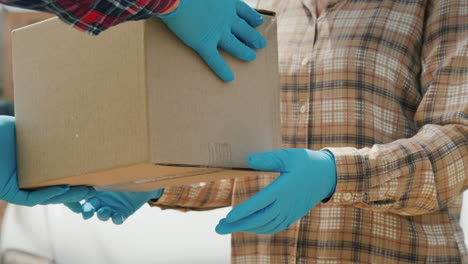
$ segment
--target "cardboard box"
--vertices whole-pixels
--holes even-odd
[[[268,47],[260,51],[255,62],[246,63],[223,53],[224,58],[236,74],[236,80],[230,83],[223,82],[216,77],[195,52],[180,42],[159,19],[124,23],[94,37],[72,29],[55,18],[13,31],[13,62],[17,124],[18,175],[21,189],[63,184],[95,186],[110,190],[147,190],[226,178],[250,176],[259,173],[248,168],[245,159],[249,154],[281,148],[277,46],[275,18],[265,14],[265,24],[259,29],[267,39]]]
[[[11,40],[11,31],[17,28],[25,26],[31,24],[53,17],[53,15],[48,13],[36,12],[32,12],[25,10],[20,9],[16,9],[6,6],[2,6],[0,10],[1,14],[2,26],[1,31],[2,29],[3,63],[2,67],[3,79],[3,91],[0,91],[0,94],[4,97],[9,100],[13,100],[13,90],[12,67],[12,56],[11,51],[12,47]]]

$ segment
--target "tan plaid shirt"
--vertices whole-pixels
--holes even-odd
[[[317,20],[314,0],[259,0],[248,2],[257,8],[273,10],[278,13],[280,65],[282,88],[282,104],[283,140],[285,147],[332,150],[336,158],[338,178],[336,192],[328,203],[319,204],[289,229],[273,235],[259,235],[235,232],[232,237],[232,263],[468,263],[467,252],[459,223],[462,193],[468,185],[468,0],[334,0]],[[213,182],[195,187],[167,188],[156,206],[185,210],[204,210],[238,204],[251,196],[270,183],[273,179],[260,175],[255,178]]]

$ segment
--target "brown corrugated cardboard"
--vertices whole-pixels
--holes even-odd
[[[38,12],[28,12],[30,11],[12,9],[6,6],[0,6],[0,16],[2,36],[1,42],[2,49],[3,64],[1,68],[3,72],[2,85],[3,91],[0,91],[1,96],[8,100],[13,100],[13,90],[12,67],[12,56],[11,51],[12,47],[11,40],[11,31],[15,29],[47,19],[52,17],[54,14]]]
[[[276,29],[274,16],[265,16],[265,24],[259,29],[267,39],[268,45],[266,49],[259,51],[256,61],[247,63],[223,54],[236,76],[235,82],[224,83],[215,76],[196,53],[182,43],[157,19],[124,23],[105,32],[98,37],[89,36],[70,28],[55,18],[17,30],[13,32],[13,60],[17,125],[18,168],[20,188],[32,188],[56,184],[87,185],[123,190],[145,190],[218,179],[254,175],[258,173],[247,169],[245,158],[252,153],[280,148],[279,91],[277,60]]]

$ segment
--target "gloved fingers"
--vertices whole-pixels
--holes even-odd
[[[254,9],[248,5],[248,4],[241,0],[238,0],[236,4],[236,9],[238,16],[242,18],[253,27],[257,27],[263,24],[263,17]]]
[[[69,208],[72,212],[81,214],[82,212],[82,207],[81,203],[77,202],[73,202],[69,203],[64,203],[65,206]]]
[[[287,154],[283,149],[278,151],[269,152],[258,154],[252,155],[247,158],[247,162],[250,167],[257,170],[271,171],[280,172],[287,172],[287,164],[288,158]]]
[[[65,193],[56,196],[41,203],[41,204],[45,205],[50,204],[57,204],[74,202],[78,202],[86,199],[93,196],[96,192],[94,188],[92,188],[84,186],[73,186],[75,187],[70,187],[70,190]]]
[[[102,221],[108,221],[112,215],[114,213],[112,209],[108,207],[103,207],[98,210],[97,213],[98,218]]]
[[[97,191],[96,189],[92,187],[84,186],[84,187],[88,188],[88,194],[84,196],[86,197],[83,198],[83,200],[87,200],[94,197],[95,195],[96,197]]]
[[[46,201],[56,196],[58,196],[69,191],[70,187],[66,186],[54,186],[40,189],[32,191],[26,191],[18,190],[13,199],[7,202],[19,204],[27,206],[34,206],[39,204],[43,204]]]
[[[99,199],[95,198],[92,198],[88,200],[83,204],[83,210],[82,215],[85,220],[89,219],[89,218],[93,217],[94,214],[97,209],[98,211],[101,207],[101,202]]]
[[[227,82],[235,80],[234,79],[234,74],[222,57],[216,47],[215,47],[211,49],[206,49],[198,50],[199,53],[202,58],[207,64],[222,80]]]
[[[221,219],[215,228],[215,232],[221,235],[229,234],[234,232],[230,226],[230,224],[226,222],[226,219],[224,218],[222,219]]]
[[[233,25],[232,26],[232,32],[238,39],[242,41],[246,44],[256,49],[262,49],[266,47],[266,41],[265,39],[257,30],[253,28],[244,21],[246,20],[241,19],[237,19]]]
[[[250,215],[256,212],[265,208],[276,201],[276,193],[273,185],[272,189],[272,183],[252,197],[240,204],[229,212],[225,220],[229,223],[233,223]]]
[[[216,232],[220,234],[225,234],[237,232],[243,232],[244,230],[248,230],[258,228],[263,226],[270,222],[278,216],[280,212],[275,203],[273,203],[268,206],[258,211],[251,215],[234,222],[230,223],[225,221],[224,219],[220,222],[216,228]]]
[[[125,221],[127,217],[126,218],[123,214],[119,213],[114,213],[112,216],[112,220],[114,224],[119,225],[123,224]]]
[[[230,54],[242,60],[247,61],[251,61],[255,60],[256,56],[256,52],[252,49],[243,43],[232,34],[226,34],[221,40],[218,46]]]

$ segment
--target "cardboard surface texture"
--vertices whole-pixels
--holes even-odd
[[[265,24],[257,29],[267,38],[267,48],[258,52],[255,62],[244,62],[224,53],[222,55],[236,75],[235,81],[225,84],[208,68],[198,55],[179,40],[157,19],[122,23],[95,38],[71,28],[55,18],[13,31],[13,64],[17,126],[18,175],[21,189],[63,184],[95,186],[111,190],[148,190],[226,178],[254,176],[259,173],[248,169],[245,159],[249,154],[281,148],[278,67],[275,15],[265,15]]]

